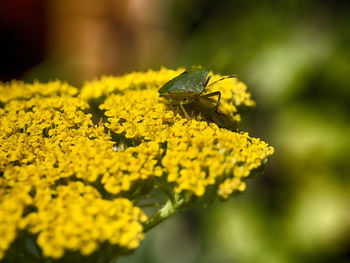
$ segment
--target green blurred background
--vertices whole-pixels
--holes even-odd
[[[0,75],[2,82],[15,78],[30,81],[37,79],[43,81],[59,78],[80,87],[84,81],[106,74],[121,74],[134,70],[158,69],[162,65],[172,69],[181,66],[201,65],[221,74],[236,74],[247,85],[257,104],[256,108],[244,113],[240,128],[249,132],[251,136],[259,137],[275,147],[275,154],[269,161],[264,175],[248,182],[248,192],[223,203],[216,202],[210,208],[186,212],[167,220],[149,233],[139,249],[133,255],[120,259],[122,263],[141,262],[194,263],[201,262],[350,262],[350,121],[350,1],[302,0],[266,1],[238,0],[100,0],[88,1],[78,0],[5,0],[0,3]]]

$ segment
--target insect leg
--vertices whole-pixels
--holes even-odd
[[[189,115],[188,114],[183,106],[184,102],[182,101],[180,101],[180,106],[185,115],[186,118],[189,119],[190,119]]]
[[[213,101],[216,102],[215,111],[216,111],[219,105],[221,97],[221,93],[220,91],[216,91],[214,92],[203,95],[202,94],[199,98],[207,100],[213,102]],[[214,97],[212,96],[218,96],[218,100],[216,101],[210,98],[210,97]]]

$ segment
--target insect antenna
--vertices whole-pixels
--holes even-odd
[[[232,78],[236,77],[238,75],[229,75],[231,76],[226,76],[221,78],[218,80],[217,80],[210,84],[205,87],[208,87],[216,83],[225,79]]]

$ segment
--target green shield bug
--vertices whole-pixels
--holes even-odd
[[[192,68],[185,71],[178,76],[165,83],[158,91],[160,97],[165,99],[163,103],[171,105],[179,105],[187,118],[190,118],[183,106],[184,104],[188,104],[194,102],[199,99],[203,99],[212,102],[216,103],[215,110],[216,110],[218,106],[220,101],[221,95],[220,91],[211,92],[211,93],[204,94],[206,87],[210,86],[224,79],[231,78],[235,77],[235,75],[226,76],[208,85],[210,79],[209,70],[201,68]],[[212,99],[213,96],[218,96],[217,100]]]

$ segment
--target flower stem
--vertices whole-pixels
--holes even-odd
[[[173,202],[172,203],[169,199],[164,206],[158,211],[145,223],[144,228],[144,232],[148,231],[163,221],[181,210],[181,206],[184,202],[184,200],[182,199],[174,199],[177,201]]]

